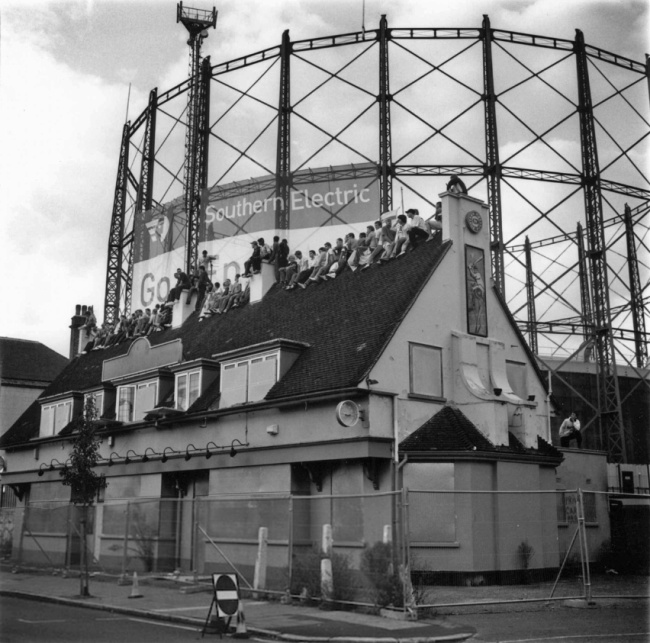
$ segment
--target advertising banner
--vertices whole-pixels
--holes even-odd
[[[316,250],[328,240],[332,243],[349,232],[360,233],[379,216],[379,184],[376,164],[364,164],[332,167],[294,173],[290,192],[288,229],[279,230],[276,221],[276,209],[284,205],[275,192],[275,177],[271,176],[212,188],[203,195],[202,204],[203,212],[199,250],[216,257],[212,264],[211,280],[221,282],[243,271],[244,262],[251,256],[251,240],[262,238],[270,246],[275,235],[287,239],[291,252],[300,249],[306,257],[310,249]]]
[[[348,232],[361,233],[379,216],[379,183],[376,165],[368,163],[307,170],[294,173],[290,190],[288,226],[280,230],[276,220],[276,212],[284,205],[275,191],[276,183],[273,175],[217,186],[204,191],[202,196],[199,235],[199,253],[205,250],[214,258],[210,266],[210,280],[222,282],[243,271],[244,263],[251,255],[251,240],[263,238],[270,246],[275,235],[287,239],[291,252],[300,249],[306,257],[310,249],[316,250],[328,240],[333,246],[338,238],[344,238]],[[160,208],[137,215],[134,227],[134,269],[132,295],[133,309],[146,308],[165,301],[170,288],[175,285],[174,271],[185,266],[186,224],[187,220],[182,197]]]
[[[134,259],[132,297],[132,310],[150,308],[165,301],[171,287],[175,285],[174,273],[177,268],[183,269],[185,264],[185,250],[187,226],[187,219],[182,198],[179,198],[162,207],[137,214],[134,223]]]

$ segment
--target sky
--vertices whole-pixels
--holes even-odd
[[[176,22],[176,2],[169,0],[87,0],[83,1],[3,0],[0,10],[0,267],[3,275],[0,335],[40,341],[67,357],[70,319],[76,304],[93,304],[98,311],[103,307],[108,241],[121,133],[125,119],[137,116],[146,106],[150,89],[157,86],[162,92],[186,79],[188,67],[187,31]],[[228,0],[218,3],[218,24],[203,46],[203,55],[210,55],[213,64],[279,44],[283,30],[289,29],[293,40],[359,31],[364,18],[366,28],[376,28],[383,13],[392,27],[480,27],[483,14],[489,14],[493,28],[573,39],[576,27],[583,30],[587,43],[644,62],[650,31],[649,4],[644,0],[457,0],[447,3],[424,0],[366,0],[364,14],[362,0]],[[210,10],[212,2],[189,0],[185,5]]]

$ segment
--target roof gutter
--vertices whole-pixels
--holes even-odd
[[[538,454],[521,454],[509,452],[502,452],[496,451],[492,452],[464,451],[401,451],[408,458],[410,462],[419,461],[480,461],[484,462],[489,461],[502,461],[526,463],[536,462],[537,463],[555,467],[560,465],[563,460],[563,456],[549,456]]]

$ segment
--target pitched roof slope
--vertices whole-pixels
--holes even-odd
[[[10,380],[18,385],[21,381],[30,382],[51,382],[62,370],[69,360],[40,342],[6,337],[0,337],[0,380]]]
[[[537,449],[526,448],[512,433],[508,434],[510,444],[501,446],[493,445],[459,409],[445,406],[420,427],[404,439],[399,446],[401,452],[417,453],[432,452],[457,452],[468,451],[480,453],[531,455],[562,459],[562,454],[555,448],[539,437]]]
[[[195,359],[247,347],[270,340],[282,338],[305,343],[309,345],[300,355],[288,373],[269,392],[266,399],[278,399],[358,385],[383,348],[450,246],[438,236],[401,258],[362,272],[347,271],[334,280],[291,291],[273,287],[261,302],[232,310],[223,315],[216,315],[199,322],[195,313],[181,327],[152,334],[148,338],[153,345],[182,338],[184,359]],[[130,342],[109,349],[96,351],[76,357],[42,395],[49,396],[73,390],[86,390],[100,384],[103,360],[127,353]],[[210,401],[202,398],[202,404],[208,409]],[[0,447],[5,441],[7,433],[0,441]]]

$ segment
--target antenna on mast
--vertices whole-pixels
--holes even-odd
[[[204,84],[210,80],[202,82],[201,47],[203,40],[208,37],[208,28],[216,29],[217,13],[215,6],[212,11],[186,7],[180,1],[177,6],[177,23],[181,22],[189,32],[188,44],[190,49],[188,100],[186,116],[185,170],[184,174],[185,196],[185,209],[187,216],[187,241],[186,270],[189,274],[197,269],[198,251],[198,236],[201,192],[205,185],[206,152],[204,143],[202,143],[202,130],[210,126],[203,123],[207,109],[206,102],[208,98]]]

